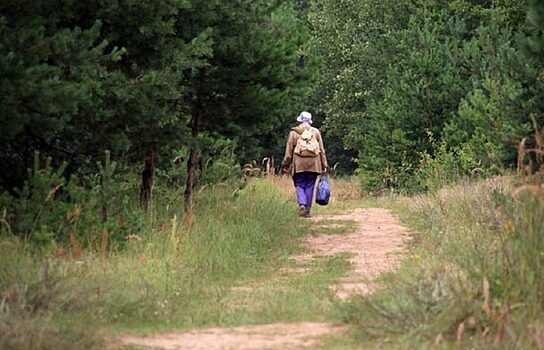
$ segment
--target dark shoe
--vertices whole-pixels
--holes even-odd
[[[310,211],[310,207],[305,207],[304,215],[303,216],[308,218],[311,217]]]

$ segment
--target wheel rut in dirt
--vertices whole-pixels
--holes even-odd
[[[316,229],[342,226],[342,222],[352,222],[354,226],[351,232],[343,234],[328,234],[320,233],[308,236],[301,240],[301,244],[307,248],[307,252],[291,257],[298,264],[306,264],[319,257],[347,254],[352,267],[349,274],[330,287],[338,298],[345,299],[357,294],[368,294],[380,287],[374,282],[379,275],[396,269],[399,265],[404,243],[408,236],[408,231],[389,210],[381,208],[360,208],[343,215],[319,215],[310,219]],[[273,349],[291,349],[314,348],[319,342],[321,337],[329,335],[342,335],[346,328],[319,322],[302,322],[300,323],[279,323],[260,325],[250,325],[228,328],[211,328],[168,333],[148,336],[124,335],[115,339],[116,346],[130,346],[140,349],[197,350],[236,349],[240,350]]]

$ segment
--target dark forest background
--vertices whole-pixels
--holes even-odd
[[[172,199],[189,209],[195,188],[255,173],[267,166],[278,167],[287,133],[301,110],[309,110],[324,134],[332,173],[359,176],[361,187],[370,192],[394,191],[410,193],[429,190],[465,177],[482,177],[506,173],[518,165],[517,145],[524,139],[530,150],[535,126],[544,124],[544,36],[544,5],[541,1],[485,0],[428,1],[350,0],[234,0],[86,1],[19,0],[0,3],[0,201],[11,230],[22,236],[32,236],[42,226],[46,238],[63,236],[44,219],[57,212],[50,207],[87,203],[99,221],[107,222],[113,217],[127,217],[130,207],[148,207],[152,191],[168,193],[168,188],[184,188],[184,198]]]

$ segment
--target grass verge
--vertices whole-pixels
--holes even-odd
[[[281,268],[290,267],[288,256],[300,250],[298,238],[310,232],[306,221],[297,218],[294,203],[284,196],[274,183],[259,180],[250,183],[241,190],[225,185],[202,189],[197,197],[194,210],[184,218],[173,217],[167,222],[156,220],[156,226],[143,235],[129,237],[122,251],[82,251],[72,254],[53,246],[40,252],[28,249],[23,241],[4,237],[0,243],[0,289],[3,293],[0,314],[0,348],[13,349],[103,349],[106,344],[101,332],[137,332],[141,333],[210,326],[233,326],[251,323],[288,322],[324,319],[332,304],[333,297],[327,287],[335,278],[344,274],[348,266],[344,257],[324,258],[314,262],[307,273],[292,273]],[[71,248],[81,250],[78,245]]]

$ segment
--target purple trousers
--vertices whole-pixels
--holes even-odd
[[[303,205],[307,207],[311,207],[313,199],[314,189],[317,178],[319,174],[314,172],[302,172],[294,174],[293,179],[294,185],[296,189],[297,199],[299,205]]]

